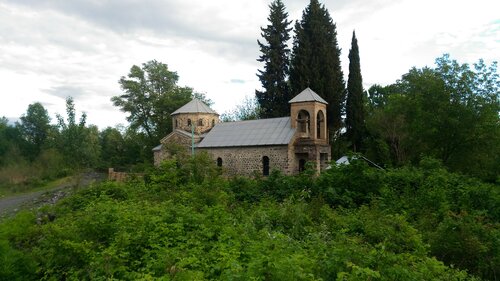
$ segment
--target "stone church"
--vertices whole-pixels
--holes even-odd
[[[191,152],[206,151],[213,157],[215,163],[230,175],[252,175],[256,174],[267,175],[274,169],[280,170],[285,174],[297,174],[305,168],[306,162],[313,162],[318,172],[326,168],[330,160],[331,150],[328,139],[326,111],[327,102],[308,87],[289,101],[290,107],[290,117],[275,118],[232,122],[220,122],[218,113],[199,100],[194,99],[171,114],[173,125],[173,131],[161,140],[161,144],[153,149],[155,165],[159,165],[161,161],[169,157],[166,147],[172,144],[181,145]]]

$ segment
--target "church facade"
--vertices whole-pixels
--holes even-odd
[[[201,101],[194,99],[171,114],[174,130],[160,141],[160,145],[154,148],[155,165],[159,165],[161,161],[170,157],[167,148],[172,145],[178,145],[194,153],[198,151],[207,151],[217,165],[230,175],[268,175],[274,169],[289,175],[298,173],[304,169],[307,162],[313,163],[318,172],[326,168],[331,158],[331,150],[328,139],[326,108],[327,102],[309,88],[307,88],[289,101],[290,107],[290,117],[285,117],[232,122],[220,122],[218,114]]]

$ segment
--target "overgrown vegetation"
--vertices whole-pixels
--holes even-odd
[[[496,280],[500,269],[499,186],[446,171],[438,161],[430,159],[423,160],[418,167],[381,170],[368,167],[364,161],[352,160],[350,165],[336,166],[317,177],[311,177],[311,170],[297,176],[285,176],[275,171],[267,178],[224,178],[206,154],[190,159],[168,161],[149,173],[145,180],[125,183],[106,182],[82,191],[52,207],[46,207],[36,213],[24,212],[0,224],[0,280],[122,279],[201,280],[480,280]]]
[[[30,104],[27,111],[20,119],[20,123],[11,126],[6,118],[0,118],[0,196],[12,193],[27,191],[45,186],[49,182],[90,169],[106,169],[110,167],[121,168],[139,166],[145,161],[150,165],[149,158],[145,157],[137,136],[133,131],[116,128],[108,128],[100,132],[96,126],[86,124],[86,116],[83,112],[78,122],[75,106],[72,98],[66,98],[66,118],[57,114],[57,125],[50,124],[50,118],[44,107],[39,103]]]
[[[317,177],[311,169],[296,176],[285,176],[274,170],[269,177],[246,178],[242,177],[226,178],[207,155],[201,154],[193,158],[182,154],[183,149],[172,147],[177,157],[152,170],[152,149],[171,129],[170,113],[194,97],[210,103],[203,94],[194,93],[191,88],[177,86],[178,75],[165,64],[154,60],[132,68],[119,82],[124,93],[112,99],[113,104],[129,115],[130,126],[103,129],[87,124],[85,112],[78,121],[72,97],[66,99],[66,118],[59,115],[54,126],[41,103],[32,103],[17,124],[11,126],[5,118],[0,118],[0,193],[24,191],[85,169],[125,168],[132,171],[151,169],[142,180],[136,179],[126,183],[105,182],[81,191],[53,206],[47,206],[35,212],[22,212],[0,223],[0,280],[85,280],[89,279],[164,280],[498,280],[500,273],[500,141],[499,102],[500,84],[496,62],[488,66],[481,60],[472,66],[461,64],[445,55],[437,59],[435,67],[413,68],[394,84],[386,86],[374,85],[364,97],[357,41],[354,33],[351,48],[347,104],[335,24],[327,9],[316,0],[311,0],[296,25],[292,51],[287,46],[290,30],[284,3],[274,0],[270,6],[269,25],[261,30],[265,41],[259,44],[262,54],[258,59],[265,65],[258,75],[264,89],[221,118],[228,121],[284,116],[288,107],[288,99],[309,86],[329,102],[328,116],[333,159],[352,150],[361,152],[388,170],[372,169],[363,161],[352,159],[350,165],[334,166]]]
[[[468,174],[493,182],[497,180],[500,173],[500,121],[499,117],[500,107],[500,83],[496,62],[488,66],[481,60],[472,66],[462,64],[445,55],[436,60],[436,67],[430,68],[412,69],[393,85],[382,87],[376,85],[370,88],[369,108],[366,120],[368,127],[368,134],[365,139],[366,154],[371,159],[389,166],[398,166],[418,163],[423,157],[430,156],[440,160],[450,170]]]

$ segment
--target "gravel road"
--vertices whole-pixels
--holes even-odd
[[[64,183],[49,190],[40,191],[15,195],[0,199],[0,218],[14,213],[23,208],[35,207],[46,204],[53,204],[76,188],[84,187],[89,185],[94,182],[101,181],[106,178],[104,174],[95,173],[86,173],[68,183]]]

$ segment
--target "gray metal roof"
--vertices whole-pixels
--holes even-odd
[[[291,103],[306,102],[310,101],[314,101],[319,102],[324,104],[328,104],[328,102],[327,102],[317,94],[308,87],[288,102]]]
[[[195,98],[183,106],[172,113],[171,115],[174,115],[182,113],[206,113],[217,114],[218,116],[218,113],[211,109],[211,108],[201,101]]]
[[[249,146],[276,145],[285,145],[290,142],[295,132],[295,129],[291,128],[290,117],[284,117],[280,118],[276,118],[244,121],[218,123],[206,136],[198,145],[199,148],[220,147]]]
[[[162,144],[161,144],[157,146],[152,149],[152,151],[160,151],[162,147]]]

